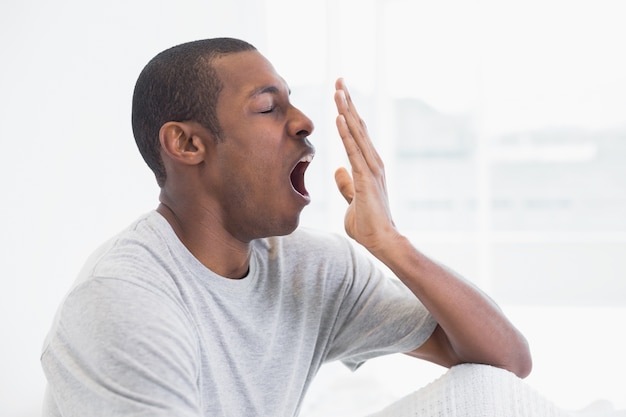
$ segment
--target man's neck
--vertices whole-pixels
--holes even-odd
[[[250,243],[242,242],[230,235],[227,231],[220,227],[220,222],[212,218],[209,212],[203,212],[199,213],[177,208],[162,202],[157,210],[168,222],[185,247],[206,267],[218,275],[232,279],[242,279],[248,274],[250,257]]]

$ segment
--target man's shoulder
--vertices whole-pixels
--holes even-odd
[[[288,235],[268,238],[260,240],[259,245],[270,250],[275,250],[278,248],[285,251],[303,251],[307,253],[345,253],[352,250],[352,244],[346,237],[337,233],[320,230],[305,227],[301,227]]]
[[[255,242],[254,252],[261,258],[270,263],[275,259],[284,267],[294,268],[299,271],[311,269],[333,271],[344,275],[353,271],[355,266],[362,263],[361,257],[352,242],[346,237],[340,234],[302,227],[288,235],[263,239]]]
[[[149,213],[135,221],[122,231],[99,246],[89,257],[64,297],[57,311],[50,334],[55,335],[58,329],[58,323],[62,320],[66,327],[80,327],[84,323],[95,323],[99,326],[110,323],[132,320],[145,321],[152,317],[156,323],[179,311],[181,304],[179,292],[168,271],[172,269],[164,261],[167,251],[160,248],[159,238],[150,235],[157,234],[159,226],[153,224],[153,214]]]
[[[158,213],[150,212],[138,218],[123,230],[103,243],[93,251],[84,264],[72,286],[70,292],[79,287],[91,286],[90,281],[97,280],[107,280],[112,283],[117,282],[123,286],[130,284],[149,287],[163,286],[164,282],[159,277],[167,277],[168,259],[171,255],[167,240],[162,235],[163,224],[159,224]]]

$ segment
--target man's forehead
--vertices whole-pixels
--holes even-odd
[[[268,93],[271,94],[277,94],[284,91],[289,94],[290,90],[285,80],[279,76],[270,62],[262,55],[257,51],[245,51],[227,55],[217,58],[214,62],[214,66],[217,70],[220,78],[224,84],[225,88],[236,90],[250,97]]]

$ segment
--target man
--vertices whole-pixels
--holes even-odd
[[[338,169],[335,180],[348,205],[345,221],[346,233],[392,270],[399,280],[386,278],[344,238],[297,229],[300,212],[310,201],[303,176],[315,153],[309,139],[314,124],[290,102],[288,85],[253,46],[237,39],[221,38],[186,43],[164,51],[149,62],[138,78],[133,99],[133,130],[138,147],[161,187],[160,205],[100,248],[89,260],[62,305],[44,345],[42,364],[49,383],[43,414],[69,416],[296,416],[307,388],[322,363],[338,359],[354,369],[369,358],[398,351],[448,367],[463,363],[490,364],[524,377],[530,372],[531,362],[526,341],[488,297],[461,278],[421,254],[394,226],[388,204],[383,166],[342,80],[336,82],[337,127],[353,170]]]

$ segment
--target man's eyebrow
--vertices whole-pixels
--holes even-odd
[[[277,87],[273,85],[269,85],[269,86],[260,87],[255,89],[251,92],[250,97],[254,97],[263,94],[272,94],[276,95],[280,93],[281,90]],[[288,95],[291,95],[291,91],[288,87]]]

